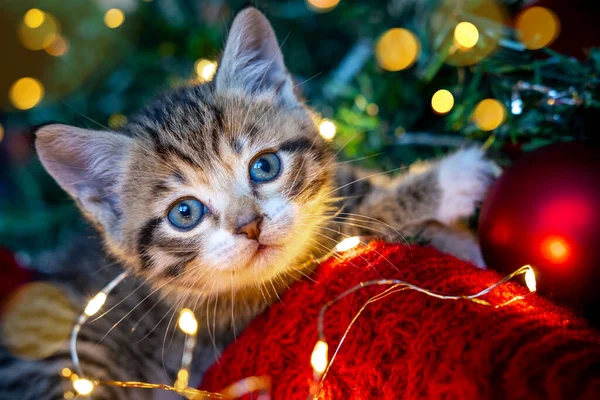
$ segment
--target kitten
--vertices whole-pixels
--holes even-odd
[[[493,176],[494,166],[476,149],[465,150],[423,167],[421,171],[389,180],[334,162],[334,153],[315,127],[311,110],[299,99],[270,24],[258,10],[249,7],[236,16],[214,82],[180,89],[158,99],[118,132],[95,131],[55,124],[38,129],[36,147],[43,165],[101,233],[106,250],[119,265],[115,266],[89,243],[73,245],[73,252],[52,262],[68,266],[70,272],[56,277],[81,304],[124,267],[135,276],[115,291],[105,308],[123,301],[103,317],[83,328],[79,346],[84,370],[93,377],[166,383],[176,375],[181,335],[169,333],[170,317],[182,305],[195,309],[201,328],[195,381],[217,352],[294,281],[310,273],[314,265],[301,267],[305,261],[323,254],[345,237],[358,234],[381,235],[400,240],[400,234],[423,235],[432,245],[483,266],[476,241],[471,235],[452,227],[457,221],[472,214],[477,202],[481,200]],[[57,372],[71,363],[66,345],[46,360],[20,360],[0,350],[0,399],[59,399],[64,389]],[[148,398],[150,392],[100,387],[94,393],[94,398],[119,399]],[[96,346],[108,330],[112,331]]]

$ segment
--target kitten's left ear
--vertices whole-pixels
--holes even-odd
[[[222,60],[216,75],[216,91],[238,90],[248,94],[257,94],[263,92],[274,92],[282,103],[293,107],[299,103],[295,95],[293,82],[285,66],[282,54],[272,27],[264,15],[255,8],[250,7],[245,9],[238,14],[234,20],[229,35]]]

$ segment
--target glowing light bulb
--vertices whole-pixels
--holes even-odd
[[[178,373],[176,383],[175,381],[174,387],[179,390],[183,390],[187,388],[188,386],[189,378],[189,374],[187,370],[183,369],[180,369]]]
[[[536,285],[536,281],[535,274],[530,265],[525,266],[530,268],[525,272],[525,282],[528,288],[531,292],[535,292],[537,288]]]
[[[328,140],[332,140],[335,137],[336,133],[336,128],[335,124],[331,121],[326,119],[324,119],[320,122],[319,127],[319,131],[322,137]]]
[[[431,105],[434,111],[439,114],[447,114],[453,108],[454,102],[454,98],[451,92],[450,91],[443,89],[436,91],[431,100]]]
[[[73,383],[73,387],[77,392],[79,394],[84,396],[88,395],[93,391],[94,387],[94,386],[93,382],[87,379],[79,378],[80,379],[76,379]]]
[[[472,118],[476,125],[483,131],[491,131],[496,129],[504,122],[506,115],[506,111],[503,105],[498,100],[492,99],[484,99],[476,107],[473,113]]]
[[[104,304],[107,298],[107,294],[101,292],[97,294],[88,302],[88,303],[84,311],[84,312],[87,316],[91,316],[97,313],[101,308]]]
[[[112,29],[114,29],[122,25],[125,19],[125,14],[121,10],[116,8],[112,8],[105,13],[104,20],[106,26]]]
[[[321,340],[317,342],[311,355],[311,364],[314,371],[320,374],[324,373],[327,367],[328,361],[328,344],[324,341]]]
[[[477,27],[473,24],[469,22],[461,22],[455,27],[454,34],[454,39],[457,44],[461,47],[467,49],[473,48],[477,44],[479,37],[479,33]]]
[[[201,59],[196,62],[194,66],[198,80],[201,82],[207,82],[212,80],[216,72],[217,68],[217,63],[206,59]]]
[[[322,12],[330,11],[336,7],[339,4],[340,0],[307,0],[309,7],[315,11]]]
[[[178,324],[180,328],[185,334],[190,335],[196,335],[198,328],[198,323],[192,310],[188,309],[189,308],[185,308],[180,311],[179,321],[178,319]]]
[[[535,6],[524,10],[517,18],[515,22],[515,27],[519,38],[526,48],[533,50],[540,49],[548,46],[557,38],[560,33],[560,21],[554,12],[544,7]]]
[[[413,65],[420,55],[421,46],[417,37],[411,32],[402,28],[393,28],[384,33],[378,41],[376,45],[375,52],[376,57],[379,64],[384,70],[391,71],[399,71],[408,68]]]
[[[335,246],[335,250],[339,252],[343,252],[351,249],[359,245],[360,243],[360,238],[358,237],[350,237],[343,240],[343,241],[339,243]]]
[[[26,77],[18,80],[12,85],[9,91],[9,97],[12,103],[17,109],[26,110],[33,108],[41,101],[44,95],[44,89],[42,85],[37,79]]]
[[[25,25],[29,28],[33,29],[37,28],[41,26],[45,20],[46,16],[44,12],[36,8],[28,10],[24,16],[23,21]]]

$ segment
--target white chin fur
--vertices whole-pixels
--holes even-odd
[[[477,204],[482,201],[492,180],[500,171],[499,167],[484,157],[484,152],[478,148],[469,148],[455,153],[441,160],[438,170],[438,177],[442,195],[437,217],[440,222],[451,224],[474,213]]]

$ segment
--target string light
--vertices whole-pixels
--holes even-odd
[[[80,378],[73,381],[73,387],[76,391],[79,394],[85,396],[91,394],[94,388],[94,383],[91,381],[87,379]]]
[[[196,335],[198,328],[198,323],[193,313],[190,309],[184,308],[180,312],[178,323],[179,327],[185,334],[190,335]]]
[[[560,21],[554,12],[544,7],[535,6],[524,10],[517,18],[515,24],[516,30],[520,41],[524,44],[527,49],[534,50],[540,49],[548,46],[557,38],[560,33]]]
[[[361,241],[360,237],[348,237],[337,244],[334,249],[337,252],[344,252],[356,247],[361,243]]]
[[[110,28],[113,29],[117,28],[123,24],[125,20],[125,15],[122,10],[115,8],[111,8],[105,13],[104,18],[105,25]]]
[[[316,344],[313,351],[311,355],[311,365],[316,374],[322,375],[326,369],[328,364],[328,345],[325,341],[319,340]]]
[[[454,34],[454,40],[457,45],[462,48],[467,49],[473,48],[477,43],[479,39],[479,32],[476,26],[469,22],[461,22],[455,27]]]
[[[316,344],[311,356],[311,365],[313,369],[314,377],[313,386],[310,391],[309,399],[318,399],[324,380],[349,332],[356,321],[369,304],[376,302],[394,293],[405,290],[413,290],[431,297],[443,300],[470,301],[479,305],[497,308],[503,307],[514,302],[522,299],[536,291],[536,280],[534,271],[530,265],[525,265],[487,288],[472,295],[449,295],[422,288],[407,282],[395,279],[385,279],[362,282],[355,286],[345,291],[332,300],[323,305],[320,311],[317,323],[318,336],[319,340]],[[324,321],[326,312],[330,307],[349,295],[370,286],[389,286],[386,290],[368,299],[353,318],[343,334],[330,360],[327,360],[328,346],[325,338],[324,327]],[[480,298],[519,275],[524,275],[525,281],[529,291],[526,295],[519,295],[499,304],[493,304]]]
[[[194,67],[198,81],[202,83],[211,81],[216,73],[217,67],[217,63],[206,59],[201,59],[195,62]]]
[[[30,77],[25,77],[16,81],[9,90],[9,98],[14,107],[21,110],[27,110],[36,106],[42,99],[44,95],[44,89],[42,83],[35,79]]]
[[[336,133],[336,128],[335,124],[331,121],[327,119],[323,119],[319,124],[319,132],[323,138],[327,140],[331,140],[335,137]]]
[[[321,307],[317,323],[318,339],[311,354],[311,366],[313,370],[313,379],[309,391],[309,399],[317,399],[326,377],[344,341],[355,322],[367,306],[392,294],[404,290],[413,290],[429,296],[444,300],[457,300],[470,301],[480,305],[498,308],[524,298],[537,290],[535,274],[531,266],[526,265],[485,289],[472,295],[449,295],[436,292],[396,279],[384,279],[363,282],[347,290]],[[93,380],[83,378],[76,346],[78,333],[88,317],[98,312],[104,303],[109,293],[127,276],[127,272],[123,272],[107,285],[90,301],[73,329],[71,339],[71,357],[78,374],[73,373],[67,368],[62,369],[61,374],[71,379],[74,388],[77,393],[84,396],[92,393],[96,386],[106,385],[124,388],[155,389],[175,392],[190,399],[210,399],[229,400],[241,397],[258,391],[260,399],[270,400],[270,381],[268,377],[248,377],[229,386],[220,393],[198,390],[188,386],[190,365],[197,338],[198,323],[192,310],[185,308],[180,310],[178,325],[181,331],[187,335],[182,360],[182,367],[179,371],[174,386],[131,381]],[[389,286],[386,290],[370,298],[353,318],[343,334],[330,360],[329,358],[329,348],[324,334],[325,314],[330,307],[349,295],[370,286]],[[516,296],[500,304],[493,304],[480,298],[518,275],[523,275],[529,292],[524,295]],[[319,263],[334,253],[340,253],[356,247],[363,242],[360,237],[348,237],[327,254],[319,259],[309,260],[305,264]],[[92,304],[94,305],[91,310],[87,310]]]
[[[384,33],[378,41],[375,50],[375,54],[380,67],[388,71],[399,71],[408,68],[414,64],[420,55],[421,46],[419,41],[415,34],[406,29],[400,28],[393,28]]]
[[[104,304],[107,298],[106,294],[102,292],[101,292],[97,294],[88,302],[88,303],[84,311],[84,312],[88,317],[91,316],[95,315],[101,308]]]
[[[45,20],[46,16],[44,12],[36,8],[34,8],[27,11],[24,16],[23,21],[25,25],[29,28],[33,29],[37,28],[41,26]]]
[[[454,103],[454,98],[451,92],[444,89],[440,89],[432,96],[431,105],[434,111],[439,114],[446,114],[452,110]]]
[[[492,99],[483,99],[476,107],[473,113],[472,118],[475,123],[481,130],[490,131],[497,129],[504,121],[506,117],[506,111],[503,105],[498,100]]]
[[[338,4],[339,4],[340,0],[307,0],[308,6],[315,11],[321,12],[325,12],[333,10]]]

